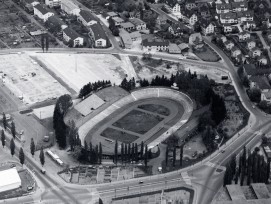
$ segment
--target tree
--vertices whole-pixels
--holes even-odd
[[[4,148],[6,139],[5,136],[4,130],[2,128],[1,136],[1,140],[3,148]]]
[[[122,164],[124,161],[124,145],[125,144],[121,143],[121,158]]]
[[[12,157],[13,157],[13,156],[15,153],[15,143],[13,137],[10,142],[10,149]]]
[[[41,36],[41,47],[44,53],[45,41],[43,33]]]
[[[168,159],[169,149],[168,144],[166,148],[166,153],[165,157],[166,157],[165,161],[166,163],[166,167],[168,164]]]
[[[138,145],[139,144],[135,143],[135,161],[138,162]]]
[[[46,35],[45,42],[46,52],[48,52],[49,46],[49,37],[50,36]]]
[[[79,160],[82,156],[82,147],[80,146],[75,146],[73,152],[72,150],[71,154],[76,160]]]
[[[141,145],[140,155],[141,161],[143,159],[144,149],[144,144],[142,140]]]
[[[14,139],[15,139],[16,135],[16,129],[14,121],[12,121],[11,126],[11,132]]]
[[[33,157],[35,153],[35,144],[33,138],[31,138],[30,150],[32,155]]]
[[[116,141],[115,146],[115,150],[114,161],[117,166],[118,154],[118,141]]]
[[[180,167],[182,167],[183,153],[183,151],[184,145],[181,145],[180,150]]]
[[[4,112],[3,113],[3,126],[6,131],[7,123],[6,116]]]
[[[145,146],[145,152],[144,159],[145,167],[147,167],[148,157],[148,148],[146,144]]]
[[[75,123],[73,119],[72,121],[69,121],[69,124],[67,136],[69,140],[69,143],[71,151],[74,151],[74,148],[77,144],[78,146],[79,141],[77,141],[78,135],[78,128],[77,128]]]
[[[100,141],[99,146],[99,164],[103,163],[102,162],[102,145]]]
[[[64,148],[66,147],[66,136],[67,128],[65,123],[64,122],[64,117],[69,108],[72,106],[72,99],[70,95],[66,94],[61,96],[60,96],[57,101],[56,104],[54,111],[53,118],[53,127],[55,131],[56,140],[59,146],[59,147]]]
[[[128,162],[132,161],[131,160],[131,146],[129,142],[128,147]]]
[[[40,154],[39,156],[41,165],[44,166],[45,162],[45,157],[43,149],[43,147],[41,147]]]
[[[175,167],[176,159],[176,146],[174,146],[173,153],[173,162],[172,163],[173,167]]]
[[[253,88],[248,90],[248,95],[251,101],[254,102],[259,103],[261,100],[261,93],[260,89],[256,88]]]
[[[22,148],[22,146],[19,151],[19,159],[21,164],[23,165],[25,160],[25,157],[24,152]]]

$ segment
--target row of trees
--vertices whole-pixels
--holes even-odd
[[[79,94],[79,98],[82,98],[86,96],[92,92],[95,91],[99,90],[106,87],[111,86],[111,84],[110,80],[106,81],[102,80],[104,81],[93,82],[95,83],[89,83],[83,86],[80,90]]]
[[[169,154],[171,150],[172,152],[172,166],[175,167],[176,165],[177,150],[177,146],[175,144],[173,148],[168,145],[167,144],[166,152],[166,156],[165,163],[166,161],[166,166],[168,166]],[[184,146],[182,145],[180,146],[180,150],[179,154],[180,154],[179,166],[182,167],[183,155],[183,150]]]
[[[45,49],[47,53],[48,50],[49,48],[49,38],[48,34],[42,34],[41,37],[41,47],[44,53]]]
[[[120,85],[120,87],[126,90],[126,91],[130,91],[134,89],[136,87],[136,83],[134,77],[132,78],[128,81],[125,77],[123,80]]]
[[[237,162],[235,154],[231,159],[231,161],[227,164],[227,168],[224,177],[224,186],[232,183],[233,180],[235,184],[241,183],[239,185],[243,186],[245,182],[248,186],[252,183],[266,183],[267,185],[270,175],[270,161],[266,162],[264,159],[264,156],[259,154],[260,149],[257,146],[254,150],[252,154],[251,153],[251,152],[246,150],[246,147],[244,147],[242,154],[239,158],[239,164],[237,167]]]

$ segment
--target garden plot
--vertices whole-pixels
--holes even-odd
[[[43,54],[36,53],[32,55],[34,55],[49,69],[53,72],[59,77],[74,90],[78,91],[86,84],[90,82],[96,82],[99,80],[110,80],[114,84],[119,85],[126,76],[126,74],[129,76],[131,73],[126,73],[125,66],[128,63],[118,59],[112,55],[108,54],[59,54],[55,53],[51,54],[49,53]]]
[[[25,54],[12,54],[8,55],[0,55],[1,65],[0,72],[3,81],[13,94],[23,100],[27,104],[32,104],[38,102],[40,102],[58,97],[64,94],[69,94],[69,92],[40,66],[27,55]]]

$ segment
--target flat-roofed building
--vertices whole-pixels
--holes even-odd
[[[16,189],[20,187],[21,187],[21,180],[19,175],[16,169],[17,168],[13,168],[11,169],[0,171],[0,192],[4,192],[10,190]]]

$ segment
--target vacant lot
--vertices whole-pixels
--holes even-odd
[[[148,111],[155,113],[157,113],[165,116],[169,116],[170,114],[170,113],[169,109],[164,106],[157,104],[142,104],[144,105],[139,105],[138,108]]]
[[[150,114],[136,110],[133,110],[112,125],[118,127],[120,127],[119,128],[141,134],[145,134],[147,132],[160,122],[164,119],[163,118],[157,115]]]
[[[195,54],[201,59],[204,61],[215,62],[219,61],[220,59],[220,58],[209,46],[205,45],[199,50],[195,50],[194,53]]]
[[[123,131],[121,131],[111,128],[106,128],[101,134],[102,136],[110,139],[114,141],[119,141],[125,143],[131,143],[139,138],[136,136]]]
[[[57,81],[42,68],[38,63],[31,59],[28,55],[24,54],[12,54],[8,55],[1,55],[0,58],[1,64],[0,73],[2,76],[4,82],[14,95],[22,99],[24,103],[28,104],[32,104],[37,102],[41,102],[46,100],[56,98],[64,94],[69,94],[68,90],[66,89]]]

